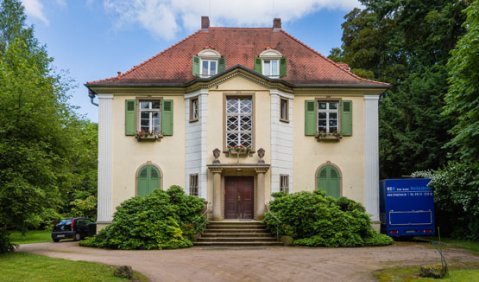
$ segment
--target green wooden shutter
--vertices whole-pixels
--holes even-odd
[[[343,100],[341,104],[341,134],[344,136],[352,136],[352,101],[350,100]]]
[[[200,60],[198,56],[193,56],[192,63],[192,72],[193,76],[198,77],[199,77],[200,71]]]
[[[316,115],[317,111],[317,104],[315,100],[306,100],[305,103],[305,135],[308,136],[315,136],[317,132],[317,119]]]
[[[132,99],[134,100],[126,100],[125,103],[125,135],[130,136],[135,135],[136,133],[136,127],[137,123],[136,120],[137,116],[136,111],[136,100]]]
[[[144,167],[143,167],[138,176],[137,181],[137,192],[138,196],[146,196],[149,192],[148,173],[148,166]]]
[[[222,57],[221,57],[218,62],[218,73],[220,73],[224,71],[225,69],[225,59]]]
[[[172,136],[173,134],[173,100],[163,100],[162,102],[161,123],[161,127],[162,135],[167,136]]]
[[[255,58],[254,69],[257,72],[261,74],[262,74],[262,62],[261,58]]]
[[[286,61],[287,63],[286,57],[282,57],[280,60],[280,77],[283,77],[287,75],[287,66]]]

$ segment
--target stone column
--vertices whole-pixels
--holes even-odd
[[[256,204],[256,209],[255,218],[258,220],[263,219],[265,211],[265,174],[268,169],[269,168],[257,168],[256,171],[257,175]]]
[[[373,225],[379,223],[379,169],[378,130],[378,104],[379,96],[364,96],[365,125],[364,154],[364,203],[366,210],[371,216],[373,223]]]
[[[221,178],[222,168],[210,168],[210,170],[213,174],[213,220],[222,220],[223,218],[221,207]]]
[[[112,110],[112,106],[113,94],[98,94],[99,106],[99,118],[98,125],[99,123],[98,162],[98,195],[97,218],[97,223],[101,225],[111,223],[113,211],[112,202],[112,142],[112,129],[113,125]],[[103,226],[99,226],[100,229]]]

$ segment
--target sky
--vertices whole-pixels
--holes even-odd
[[[115,76],[118,71],[124,72],[146,60],[179,41],[200,28],[200,16],[210,16],[211,26],[258,27],[272,27],[273,18],[278,17],[282,19],[282,26],[284,30],[324,55],[328,55],[330,50],[341,45],[341,26],[347,13],[352,9],[361,6],[357,0],[135,0],[22,0],[27,16],[27,24],[33,25],[36,37],[54,60],[52,64],[54,70],[68,80],[72,80],[73,89],[69,91],[70,103],[78,107],[78,114],[94,122],[98,121],[98,108],[90,103],[88,91],[84,85],[86,82]]]

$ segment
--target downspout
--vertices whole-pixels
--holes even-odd
[[[91,104],[93,104],[93,105],[98,107],[99,105],[99,104],[94,102],[94,99],[96,95],[95,91],[94,93],[90,88],[89,90],[89,94],[88,94],[91,100]]]

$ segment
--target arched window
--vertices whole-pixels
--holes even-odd
[[[333,165],[328,164],[322,166],[317,170],[316,177],[316,188],[325,192],[326,195],[338,198],[341,196],[341,175],[339,169]]]
[[[152,165],[146,165],[141,167],[137,175],[137,195],[141,196],[145,196],[151,193],[156,189],[161,188],[161,173],[158,168]]]

